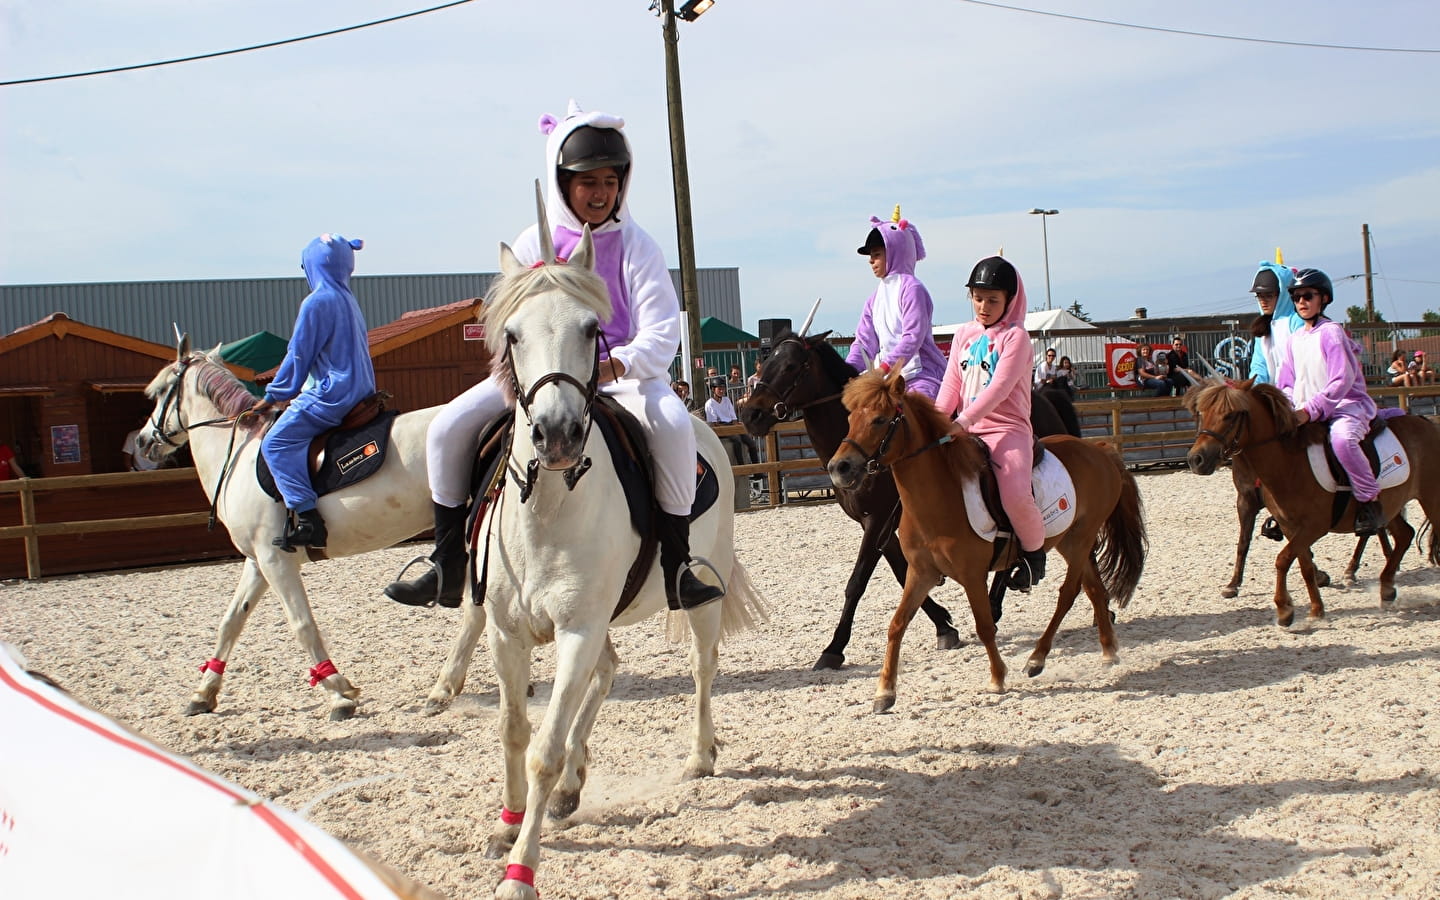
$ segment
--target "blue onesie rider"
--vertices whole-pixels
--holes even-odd
[[[281,403],[289,403],[262,440],[262,451],[289,513],[285,533],[273,543],[292,553],[296,544],[321,549],[327,545],[327,532],[308,473],[308,446],[315,436],[338,425],[353,407],[376,391],[365,320],[348,282],[354,269],[354,252],[364,244],[333,233],[319,236],[308,244],[302,254],[302,265],[311,291],[301,305],[284,360],[262,399],[251,410],[261,414]]]

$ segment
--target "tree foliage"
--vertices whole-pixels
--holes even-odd
[[[1092,321],[1089,315],[1084,309],[1083,305],[1078,301],[1074,301],[1068,309],[1070,313],[1083,321],[1088,322]]]

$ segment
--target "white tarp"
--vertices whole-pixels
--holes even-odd
[[[211,773],[147,740],[26,672],[7,645],[0,644],[0,873],[0,898],[174,898],[188,900],[274,900],[278,898],[377,900],[439,896],[416,883],[389,871],[395,889],[345,844],[297,815]]]
[[[1076,365],[1085,364],[1103,365],[1105,337],[1102,331],[1066,310],[1054,309],[1027,313],[1024,326],[1031,337],[1033,362],[1039,361],[1045,349],[1052,346],[1057,349],[1057,357],[1068,356]],[[953,324],[936,326],[931,330],[935,336],[949,339],[965,322]],[[1052,331],[1091,330],[1095,335],[1075,335],[1053,338],[1048,336]]]

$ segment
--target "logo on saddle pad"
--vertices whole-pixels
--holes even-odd
[[[342,458],[336,460],[336,467],[343,474],[348,472],[355,466],[366,461],[380,452],[379,444],[373,440],[352,451]]]
[[[1075,487],[1069,472],[1053,453],[1046,452],[1032,471],[1032,489],[1045,526],[1045,536],[1047,540],[1064,532],[1073,524],[1075,513]],[[977,478],[969,478],[964,482],[963,493],[968,521],[976,534],[985,540],[993,542],[997,538],[998,527],[993,514],[984,501]]]

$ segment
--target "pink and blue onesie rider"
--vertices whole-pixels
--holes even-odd
[[[299,513],[316,508],[316,498],[308,472],[308,445],[315,436],[338,425],[355,405],[377,391],[365,320],[349,284],[355,265],[355,253],[364,243],[331,233],[313,239],[302,252],[302,268],[312,291],[301,304],[285,356],[263,399],[268,403],[290,402],[262,439],[262,451],[287,508]]]
[[[1274,273],[1279,287],[1278,296],[1271,319],[1269,333],[1255,338],[1248,375],[1258,383],[1274,384],[1286,353],[1291,336],[1304,328],[1305,323],[1296,310],[1289,292],[1295,278],[1294,270],[1282,264],[1262,260],[1257,271],[1269,270]]]
[[[1032,494],[1033,430],[1030,419],[1032,346],[1024,324],[1027,302],[1023,282],[1016,271],[1017,290],[1000,321],[987,328],[977,321],[968,322],[957,331],[935,405],[942,413],[957,414],[956,424],[983,440],[989,448],[1000,497],[1021,548],[1034,551],[1045,545],[1044,523]]]
[[[885,221],[871,216],[870,227],[881,235],[885,247],[886,271],[877,288],[865,303],[847,359],[850,365],[861,371],[866,367],[865,358],[888,365],[899,359],[907,360],[903,373],[907,389],[919,392],[932,399],[936,396],[947,364],[933,337],[933,301],[925,285],[914,276],[915,264],[927,255],[916,226],[904,219]]]
[[[1313,324],[1292,332],[1276,383],[1296,409],[1304,409],[1312,421],[1330,423],[1329,440],[1336,457],[1350,478],[1354,500],[1366,503],[1378,497],[1379,487],[1369,463],[1359,445],[1377,414],[1377,406],[1366,390],[1365,377],[1352,340],[1340,324],[1322,315]]]

